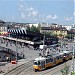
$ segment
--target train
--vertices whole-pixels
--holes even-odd
[[[64,51],[59,53],[55,53],[45,56],[40,56],[34,59],[33,64],[33,69],[36,73],[36,71],[40,71],[48,68],[48,67],[52,67],[56,65],[64,62],[64,61],[68,61],[68,60],[72,59],[73,53],[72,51]],[[75,50],[74,53],[75,54]],[[75,55],[73,56],[75,57]]]

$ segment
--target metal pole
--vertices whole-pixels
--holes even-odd
[[[17,58],[18,48],[17,43],[18,39],[16,37],[16,61],[17,63]]]
[[[72,70],[74,74],[74,44],[73,46],[73,50],[72,61]]]
[[[44,33],[43,42],[43,46],[44,48],[45,40],[45,35]]]
[[[61,39],[61,49],[62,47],[62,37]]]
[[[44,33],[43,42],[43,57],[45,54],[45,44],[44,46],[45,42],[45,35]]]

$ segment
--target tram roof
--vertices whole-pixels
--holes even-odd
[[[55,53],[50,56],[54,57],[59,56],[64,54],[62,53]]]
[[[63,53],[69,53],[73,51],[71,51],[63,51]]]
[[[35,58],[35,61],[41,60],[41,61],[46,59],[47,58],[41,56],[37,58]]]

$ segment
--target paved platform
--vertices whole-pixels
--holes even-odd
[[[25,59],[21,59],[23,60],[20,60],[16,63],[18,64],[14,64],[6,62],[2,62],[2,65],[0,67],[0,75],[3,75],[8,72],[12,70],[25,63],[29,62],[29,60]],[[3,63],[4,63],[4,64],[3,65]]]

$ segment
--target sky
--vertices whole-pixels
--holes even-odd
[[[41,22],[46,23],[54,23],[68,25],[74,24],[75,10],[74,6],[75,0],[0,0],[0,20],[4,20],[6,22],[12,22],[27,23],[40,23],[38,22],[43,23]]]

